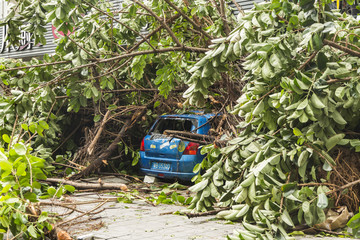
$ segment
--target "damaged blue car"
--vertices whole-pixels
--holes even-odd
[[[199,144],[171,137],[164,134],[165,130],[185,131],[204,135],[208,134],[210,127],[209,119],[215,115],[213,114],[185,114],[181,115],[164,115],[158,118],[142,141],[140,149],[140,170],[146,175],[162,178],[171,179],[176,179],[188,181],[197,174],[193,172],[194,167],[203,160],[204,156],[200,154]]]

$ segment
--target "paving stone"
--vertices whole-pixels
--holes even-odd
[[[188,219],[186,216],[168,214],[164,215],[159,214],[184,210],[186,207],[171,205],[159,205],[155,207],[141,201],[136,201],[131,204],[109,202],[104,205],[106,209],[95,216],[101,216],[101,219],[86,224],[92,225],[100,224],[101,228],[88,228],[84,225],[75,225],[69,226],[65,229],[78,239],[87,240],[219,240],[226,239],[226,234],[232,234],[233,230],[242,228],[241,223],[233,224],[227,224],[227,221],[215,220],[214,216],[208,216]],[[87,195],[76,196],[75,201],[89,201],[99,199],[99,197],[109,197],[109,195],[104,195],[100,196],[97,194]],[[317,238],[310,236],[296,238],[299,240],[334,240],[338,238]],[[77,207],[83,211],[88,211],[94,208],[98,203],[92,204],[80,205]],[[78,213],[73,213],[69,218],[80,215]]]

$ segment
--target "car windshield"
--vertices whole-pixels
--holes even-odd
[[[197,127],[197,121],[194,119],[174,118],[161,118],[156,124],[153,129],[151,133],[152,134],[163,134],[165,130],[188,131],[192,131],[191,130],[193,126]]]

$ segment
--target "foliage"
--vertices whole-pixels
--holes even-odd
[[[241,220],[246,230],[239,230],[228,239],[261,239],[288,238],[286,230],[303,223],[312,226],[325,220],[325,210],[335,205],[329,196],[332,192],[326,183],[331,175],[337,175],[331,170],[337,165],[332,157],[336,152],[339,145],[356,152],[360,151],[358,145],[360,141],[348,133],[356,132],[358,126],[360,89],[358,71],[360,62],[359,55],[358,22],[348,15],[330,12],[325,2],[300,1],[298,5],[290,1],[274,1],[255,5],[254,9],[239,19],[238,27],[233,30],[228,37],[213,40],[212,50],[189,71],[193,73],[187,84],[190,86],[184,95],[190,102],[202,105],[204,96],[209,94],[208,87],[216,82],[234,61],[243,60],[242,66],[247,72],[242,79],[246,84],[236,106],[232,110],[232,114],[237,114],[245,120],[238,126],[243,129],[241,134],[229,142],[228,146],[220,149],[220,154],[216,163],[208,167],[200,182],[190,188],[196,194],[190,207],[200,211],[212,209],[218,198],[221,206],[232,206],[231,210],[219,213],[219,217],[230,220]],[[202,151],[209,153],[206,161],[213,161],[213,153],[216,148],[209,146]]]
[[[156,205],[161,204],[170,204],[185,205],[189,205],[192,200],[192,196],[187,198],[183,196],[175,191],[170,192],[166,193],[163,191],[161,191],[161,192],[159,195],[147,197],[148,200],[155,203]]]
[[[355,238],[359,238],[360,237],[359,233],[360,235],[360,212],[359,212],[350,219],[347,225],[349,227],[352,229],[352,233]]]
[[[3,238],[4,234],[11,232],[14,236],[21,237],[25,239],[44,239],[45,234],[52,229],[51,223],[53,220],[49,217],[47,212],[38,212],[34,204],[39,201],[42,194],[42,184],[38,181],[46,179],[46,167],[45,160],[33,154],[33,149],[20,142],[7,150],[0,148],[0,178],[1,185],[0,212],[0,237]]]
[[[121,130],[127,120],[133,121],[133,114],[140,109],[148,108],[140,124],[132,122],[131,126],[138,124],[138,128],[131,134],[121,139],[122,143],[117,145],[120,154],[129,155],[135,158],[134,165],[138,155],[133,146],[138,144],[140,137],[155,117],[169,107],[165,99],[182,102],[180,95],[172,99],[173,90],[185,87],[185,82],[190,76],[189,70],[208,49],[209,39],[225,36],[227,28],[232,27],[234,19],[229,8],[219,10],[219,6],[203,0],[189,1],[123,1],[121,7],[117,7],[106,1],[52,0],[46,1],[24,0],[14,2],[8,16],[0,24],[8,28],[6,41],[7,47],[18,44],[21,38],[21,29],[31,33],[36,44],[45,44],[45,24],[53,24],[59,37],[56,41],[55,54],[26,62],[12,59],[0,59],[1,94],[0,101],[0,135],[4,141],[0,146],[11,151],[16,144],[31,145],[34,149],[31,156],[43,159],[47,162],[42,170],[46,174],[55,169],[50,163],[64,164],[69,165],[68,159],[82,165],[88,165],[88,159],[92,160],[101,154],[106,147]],[[56,188],[43,186],[43,192],[38,191],[41,185],[37,185],[32,192],[41,198],[58,197],[65,192],[74,190],[67,186]],[[9,224],[19,229],[24,225],[31,230],[28,234],[23,226],[22,231],[33,238],[43,230],[33,222],[22,223],[12,218]],[[99,139],[95,151],[90,154],[86,147],[95,139]],[[174,193],[170,201],[182,203],[186,200]],[[74,174],[69,168],[61,174]],[[106,124],[106,131],[101,135],[100,126],[104,128]],[[128,201],[128,195],[118,201]],[[11,192],[15,197],[21,190]],[[99,130],[99,138],[94,136]],[[26,191],[31,191],[25,186]]]

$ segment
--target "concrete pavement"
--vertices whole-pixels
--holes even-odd
[[[65,221],[70,219],[69,223],[60,226],[78,240],[166,240],[217,240],[226,239],[226,235],[231,234],[234,229],[242,228],[240,223],[230,223],[227,221],[215,219],[215,216],[207,216],[189,219],[183,215],[174,215],[173,212],[182,211],[186,211],[186,207],[181,206],[161,204],[156,206],[151,205],[144,197],[139,195],[138,199],[130,203],[116,202],[117,196],[105,193],[99,194],[95,192],[79,193],[66,197],[62,203],[68,204],[73,207],[76,206],[77,210],[64,218]],[[69,209],[56,206],[52,206],[47,209],[50,212],[56,212],[60,214],[68,213]],[[319,239],[324,240],[334,240],[339,238],[333,237],[329,237],[319,238],[310,236],[304,237],[296,237],[296,239],[313,240]],[[119,179],[107,179],[106,182],[119,182]],[[96,214],[84,214],[90,211]],[[75,205],[70,203],[78,203]],[[56,200],[57,204],[60,201]]]

